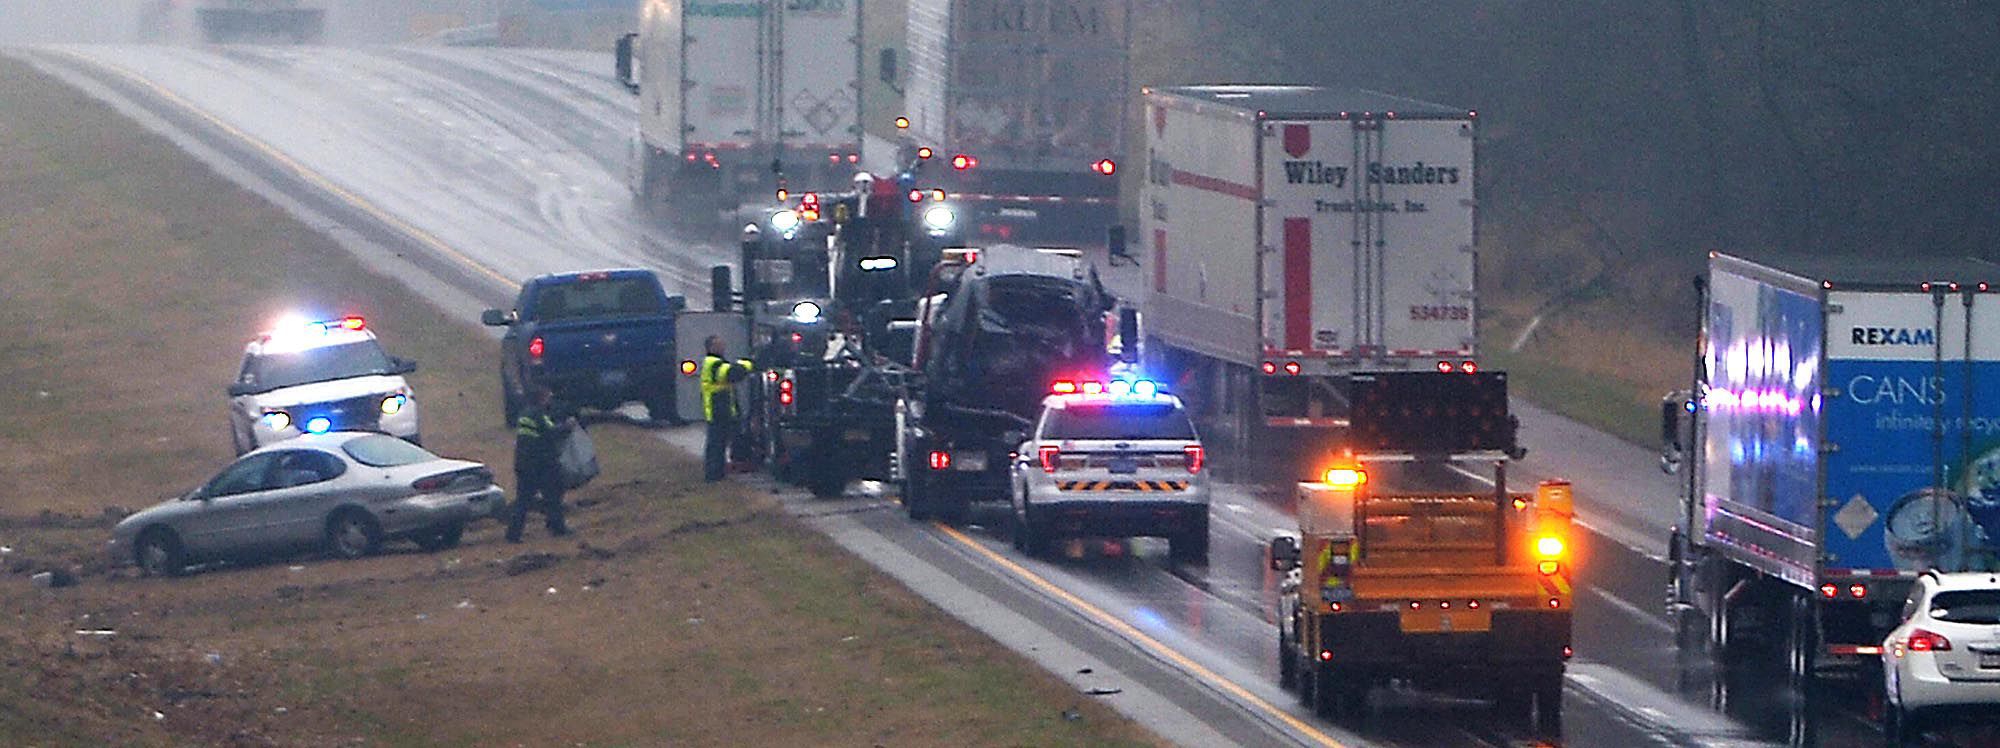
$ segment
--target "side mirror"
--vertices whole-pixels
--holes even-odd
[[[1272,539],[1269,546],[1270,556],[1269,562],[1271,570],[1286,571],[1299,567],[1300,553],[1298,539],[1290,536],[1279,536]]]
[[[487,309],[482,312],[481,319],[483,325],[490,326],[508,326],[518,319],[516,312],[496,309]]]
[[[1120,359],[1127,363],[1137,363],[1140,359],[1140,341],[1139,312],[1136,308],[1127,307],[1120,310],[1119,317]]]
[[[898,58],[897,50],[890,48],[884,48],[879,51],[878,59],[879,77],[880,81],[893,87],[899,81]]]
[[[1670,474],[1677,471],[1687,447],[1683,442],[1683,419],[1689,414],[1695,403],[1689,391],[1676,391],[1664,396],[1660,404],[1661,452],[1661,470]]]
[[[231,397],[236,397],[248,395],[256,393],[257,389],[255,385],[247,382],[237,382],[229,385],[227,389],[227,394]]]
[[[399,375],[414,373],[418,368],[417,361],[405,359],[397,358],[392,360],[391,373]]]
[[[638,78],[638,67],[635,63],[637,33],[628,33],[619,37],[616,43],[616,73],[618,81],[633,94],[640,93],[640,84]]]

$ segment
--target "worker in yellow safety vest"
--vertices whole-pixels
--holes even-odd
[[[707,423],[704,460],[704,478],[711,482],[723,480],[726,472],[726,453],[738,427],[739,418],[735,389],[736,385],[748,377],[755,366],[748,360],[729,361],[721,335],[711,335],[705,341],[706,354],[701,365],[699,378],[704,416]]]

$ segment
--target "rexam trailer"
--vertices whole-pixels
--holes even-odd
[[[1347,422],[1344,379],[1355,371],[1426,370],[1476,371],[1476,133],[1474,112],[1364,90],[1278,85],[1161,87],[1145,90],[1145,174],[1136,251],[1147,281],[1143,331],[1149,358],[1179,380],[1180,392],[1198,409],[1209,434],[1235,442],[1332,448]]]
[[[640,199],[700,207],[735,207],[739,200],[767,201],[782,186],[794,191],[845,189],[858,166],[861,150],[860,38],[862,0],[646,0],[640,5],[640,30],[619,40],[617,75],[639,98],[639,123],[629,162],[631,187]]]
[[[1811,257],[1762,262],[1716,253],[1698,284],[1702,301],[1692,388],[1663,400],[1664,467],[1684,474],[1682,521],[1669,540],[1674,570],[1669,598],[1681,625],[1682,645],[1726,655],[1752,643],[1783,648],[1794,679],[1877,662],[1883,638],[1897,622],[1913,577],[1925,570],[1991,569],[2000,527],[2000,297],[1988,283],[2000,282],[2000,265],[1974,260],[1928,260],[1887,252],[1865,257]]]

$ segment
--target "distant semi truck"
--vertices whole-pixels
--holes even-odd
[[[1132,3],[1128,0],[1066,0],[1062,2],[997,2],[993,0],[910,0],[908,8],[905,110],[902,115],[904,159],[919,148],[930,148],[934,158],[917,186],[946,188],[950,200],[963,208],[967,239],[975,244],[1001,242],[1034,245],[1094,246],[1105,242],[1106,228],[1116,222],[1119,208],[1119,160],[1126,157],[1125,136],[1132,99],[1130,60]],[[885,78],[895,71],[883,65]]]
[[[641,100],[629,176],[633,191],[641,200],[697,208],[732,208],[746,201],[768,202],[779,187],[794,192],[847,190],[860,161],[860,0],[654,0],[641,5],[639,31],[621,38],[617,51],[617,76]]]
[[[306,0],[202,0],[195,8],[197,21],[204,40],[210,43],[270,42],[285,42],[299,44],[317,43],[323,37],[326,11],[323,3]]]

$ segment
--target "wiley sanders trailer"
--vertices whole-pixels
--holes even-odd
[[[1152,88],[1145,92],[1146,177],[1139,204],[1138,256],[1150,284],[1143,326],[1148,359],[1180,379],[1180,392],[1198,409],[1208,434],[1235,442],[1331,448],[1346,420],[1345,377],[1359,371],[1413,370],[1476,371],[1476,281],[1475,113],[1365,90],[1298,86],[1249,85]]]
[[[1663,467],[1684,470],[1683,516],[1670,541],[1674,572],[1669,598],[1681,624],[1682,644],[1726,655],[1752,643],[1783,647],[1795,679],[1875,662],[1915,576],[1925,570],[1991,570],[2000,528],[2000,298],[1988,283],[2000,282],[2000,265],[1976,260],[1930,260],[1885,254],[1862,258],[1816,257],[1766,263],[1712,253],[1706,277],[1697,281],[1703,302],[1692,389],[1662,401]]]
[[[793,191],[845,189],[858,166],[861,149],[860,45],[862,0],[646,0],[640,7],[640,31],[619,41],[617,63],[619,79],[640,97],[638,133],[630,162],[630,185],[641,198],[707,207],[733,207],[752,196],[765,202],[782,185]]]

